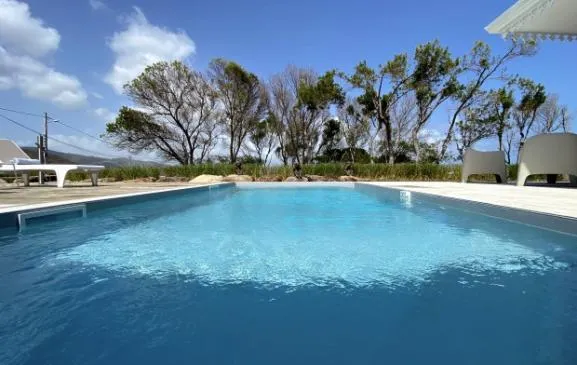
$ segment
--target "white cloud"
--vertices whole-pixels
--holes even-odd
[[[91,95],[95,98],[99,99],[103,99],[103,96],[100,94],[96,92],[91,92]]]
[[[106,108],[98,108],[93,111],[95,115],[101,119],[105,122],[109,122],[114,121],[116,117],[116,113],[113,112]]]
[[[444,137],[442,133],[439,131],[435,129],[424,129],[419,132],[419,138],[429,144],[434,144],[438,143],[442,141]]]
[[[57,49],[60,41],[60,36],[56,29],[45,26],[42,20],[32,17],[28,4],[12,0],[0,0],[0,44],[7,46],[17,52],[36,57],[41,57]]]
[[[89,4],[93,10],[103,10],[108,8],[106,4],[102,1],[98,0],[89,0]]]
[[[86,104],[87,95],[78,79],[72,76],[58,72],[29,56],[22,56],[11,54],[7,50],[0,46],[0,88],[5,90],[15,88],[19,89],[24,96],[35,99],[49,101],[63,108],[78,108]]]
[[[27,4],[11,0],[0,0],[0,90],[18,89],[24,96],[35,99],[49,101],[61,107],[68,108],[76,108],[85,104],[88,96],[77,78],[57,71],[43,63],[40,58],[56,50],[59,44],[60,36],[55,29],[45,26],[42,20],[32,17]]]
[[[195,52],[195,45],[191,38],[183,31],[176,32],[150,24],[140,9],[135,7],[134,13],[126,19],[127,28],[114,34],[107,46],[115,53],[115,61],[113,67],[105,77],[104,81],[110,85],[118,94],[122,93],[123,85],[134,79],[150,64],[161,61],[184,60]]]

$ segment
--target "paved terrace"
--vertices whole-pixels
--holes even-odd
[[[369,184],[466,200],[563,216],[577,218],[577,189],[573,188],[547,187],[518,187],[510,185],[482,184],[466,184],[447,182],[370,182]],[[135,182],[118,182],[116,183],[105,183],[97,187],[90,186],[85,183],[81,185],[70,185],[62,189],[58,189],[54,186],[43,186],[33,185],[29,187],[0,186],[0,211],[4,208],[12,208],[44,203],[50,203],[135,193],[156,191],[194,185],[187,183],[157,183]]]
[[[472,201],[513,208],[521,209],[562,216],[577,218],[577,189],[560,185],[556,186],[529,186],[519,187],[512,185],[484,184],[466,184],[451,182],[373,182],[369,184],[404,190],[430,194],[440,196]]]
[[[136,193],[157,191],[186,186],[194,186],[194,184],[184,183],[155,183],[135,182],[127,181],[129,182],[103,183],[96,187],[91,186],[90,183],[68,183],[62,190],[53,185],[43,185],[33,184],[29,187],[17,187],[11,184],[2,186],[0,184],[0,211],[4,208],[9,208],[46,203],[63,202],[67,201],[111,196]]]

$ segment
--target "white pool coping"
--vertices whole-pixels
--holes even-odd
[[[540,187],[521,187],[505,185],[483,184],[467,184],[447,182],[357,182],[363,184],[423,193],[438,196],[523,210],[577,219],[577,189],[571,189]],[[173,191],[188,190],[212,186],[224,185],[232,183],[209,183],[201,185],[170,187],[170,188],[132,193],[116,194],[94,197],[33,204],[0,205],[0,214],[36,209],[49,208],[64,205],[104,201],[139,196],[144,196]],[[240,188],[279,188],[336,187],[353,188],[356,183],[352,182],[237,182],[236,186]]]
[[[503,211],[512,209],[521,213],[542,215],[538,220],[542,220],[544,216],[548,216],[557,221],[555,231],[566,231],[557,227],[568,222],[573,226],[577,219],[577,189],[571,189],[540,187],[520,187],[507,185],[483,184],[468,184],[445,182],[239,182],[235,183],[209,183],[200,185],[172,187],[164,189],[121,194],[115,194],[103,196],[25,205],[0,206],[0,215],[17,213],[51,208],[68,205],[119,200],[119,206],[123,198],[128,198],[142,196],[151,196],[168,192],[194,190],[214,186],[221,186],[234,185],[240,189],[269,188],[302,188],[331,187],[354,188],[356,184],[379,187],[396,190],[404,190],[423,194],[440,199],[447,198],[466,203],[473,203],[483,211],[482,205],[493,206],[493,213],[495,208],[504,208]]]
[[[0,214],[9,213],[14,213],[31,210],[51,208],[66,205],[86,203],[97,202],[101,202],[119,199],[141,196],[147,196],[162,193],[177,191],[193,190],[213,186],[227,185],[231,183],[212,183],[210,184],[206,184],[190,186],[173,187],[165,189],[155,190],[133,193],[118,194],[69,200],[64,200],[53,202],[23,205],[15,205],[4,207],[0,206]]]
[[[269,188],[308,188],[331,187],[354,188],[355,182],[237,182],[236,185],[239,189]]]
[[[496,184],[479,184],[448,182],[363,182],[362,184],[415,192],[441,197],[514,209],[530,212],[573,219],[577,219],[577,189],[573,188],[540,187],[530,186],[519,187],[514,185]]]

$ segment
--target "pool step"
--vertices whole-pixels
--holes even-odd
[[[28,212],[20,213],[18,215],[18,220],[19,230],[22,231],[27,228],[27,221],[31,219],[36,218],[51,216],[56,216],[75,212],[79,212],[83,218],[86,218],[86,204],[78,204],[72,205],[50,208],[36,210]]]
[[[412,205],[412,195],[410,191],[400,191],[400,201],[403,206],[407,207],[411,207]]]

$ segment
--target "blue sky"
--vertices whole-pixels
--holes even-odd
[[[366,59],[372,66],[385,62],[398,52],[412,52],[417,44],[437,38],[457,56],[466,53],[477,39],[490,44],[496,52],[502,51],[506,44],[500,37],[487,34],[483,28],[515,1],[490,0],[475,2],[454,0],[356,1],[242,1],[222,0],[217,2],[174,0],[153,1],[101,0],[31,0],[24,3],[13,0],[0,0],[0,35],[0,106],[35,113],[46,113],[90,134],[99,135],[104,131],[105,123],[120,106],[128,102],[118,91],[123,83],[143,69],[147,61],[178,58],[187,60],[193,68],[204,69],[212,58],[221,57],[234,60],[264,78],[282,70],[288,63],[313,68],[320,72],[334,68],[349,71],[361,60]],[[577,109],[575,90],[577,76],[574,65],[577,54],[575,44],[556,42],[543,42],[538,56],[514,61],[509,67],[510,71],[532,78],[544,84],[549,92],[559,94],[561,102],[569,105],[574,113]],[[53,135],[64,141],[109,155],[118,153],[95,140],[54,123],[50,128]],[[36,138],[32,133],[0,119],[0,138],[8,138],[29,144]],[[2,113],[35,129],[41,129],[41,118]],[[427,128],[444,131],[446,112],[439,112]],[[53,146],[73,153],[71,146]]]

